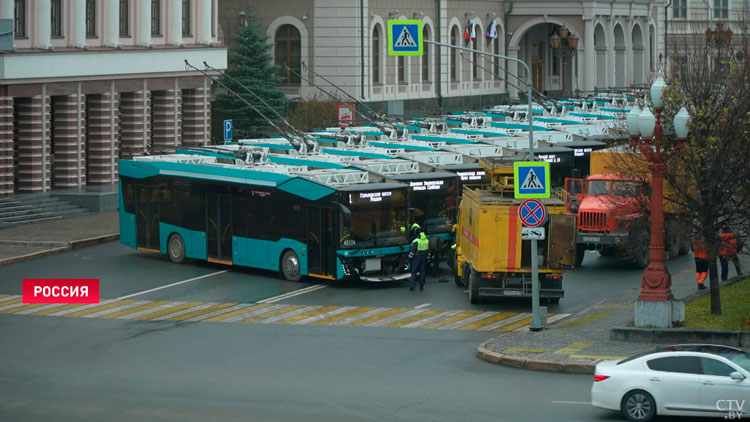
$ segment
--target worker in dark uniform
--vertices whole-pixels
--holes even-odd
[[[426,271],[427,258],[429,247],[429,242],[424,232],[420,230],[417,238],[412,241],[408,257],[410,261],[411,265],[410,291],[414,291],[417,280],[419,280],[420,290],[424,290]]]
[[[440,253],[442,246],[442,239],[438,235],[434,235],[429,238],[429,255],[428,264],[430,276],[435,277],[439,277]]]

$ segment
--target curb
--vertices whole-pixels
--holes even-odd
[[[485,345],[490,339],[479,345],[477,352],[477,357],[490,363],[522,369],[551,372],[569,373],[576,374],[594,374],[596,363],[590,362],[569,362],[535,359],[529,359],[522,357],[497,353],[486,348]]]
[[[65,246],[63,246],[19,256],[3,259],[0,260],[0,266],[3,266],[15,263],[46,256],[63,252],[70,250],[107,242],[119,239],[119,233],[116,234],[111,234],[84,239],[76,240],[68,242],[59,242]]]

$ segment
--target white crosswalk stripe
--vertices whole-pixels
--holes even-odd
[[[170,313],[154,318],[148,320],[152,321],[161,321],[177,317],[207,308],[218,305],[218,303],[210,302],[208,303],[204,303],[191,307]]]
[[[89,309],[108,304],[116,301],[118,299],[108,299],[98,303],[90,304],[86,304],[82,306],[79,306],[55,312],[48,314],[50,316],[64,316],[64,315]]]
[[[456,329],[470,324],[483,319],[491,317],[498,314],[498,312],[484,312],[468,318],[463,319],[438,328],[440,329]]]
[[[334,321],[326,325],[332,325],[336,326],[341,325],[347,325],[355,322],[387,311],[392,308],[375,308],[375,309],[368,311],[355,315],[340,320]]]
[[[117,317],[117,319],[124,319],[126,320],[131,319],[135,319],[147,315],[161,311],[174,308],[185,304],[189,302],[169,302],[164,304],[154,307],[142,310],[124,315]]]
[[[240,321],[244,319],[255,317],[285,307],[289,305],[284,305],[278,304],[280,305],[273,305],[263,308],[249,311],[246,313],[241,314],[219,321],[222,322],[235,322]]]
[[[401,327],[405,328],[416,328],[433,323],[446,318],[460,313],[465,311],[455,310],[457,311],[445,311],[427,318],[407,324],[406,324]]]
[[[14,313],[17,315],[21,315],[28,314],[59,307],[66,305],[67,304],[61,303],[57,303],[55,304],[46,304],[42,306],[34,308],[24,310]]]
[[[321,314],[312,316],[291,323],[297,325],[302,325],[311,323],[329,318],[349,311],[358,308],[353,306],[345,306]]]
[[[428,311],[423,309],[412,309],[412,310],[404,312],[371,322],[362,326],[368,326],[372,327],[377,326],[383,326],[399,320],[400,320]]]
[[[245,304],[240,304],[218,310],[199,315],[187,319],[184,321],[199,321],[230,312],[231,312],[252,306],[255,304],[247,303]]]
[[[128,309],[137,307],[152,302],[148,301],[136,301],[131,303],[130,303],[92,313],[91,314],[83,315],[84,318],[96,318]]]
[[[520,314],[501,320],[483,327],[478,328],[478,330],[483,331],[488,331],[508,325],[522,320],[531,316],[531,313],[520,313]]]
[[[2,306],[2,303],[5,302],[20,298],[23,296],[19,295],[11,295],[9,296],[0,298],[0,306]]]
[[[307,306],[302,308],[283,313],[275,315],[269,318],[261,319],[255,322],[262,323],[271,323],[285,319],[294,316],[322,308],[322,306]]]

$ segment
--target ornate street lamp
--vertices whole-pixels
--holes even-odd
[[[570,33],[569,29],[562,25],[550,38],[549,43],[552,51],[555,56],[561,58],[563,67],[563,94],[567,96],[567,61],[573,57],[577,51],[579,38]]]
[[[706,35],[707,42],[713,46],[717,48],[725,48],[730,46],[733,34],[733,31],[728,26],[725,30],[723,23],[716,23],[716,28],[714,29],[709,28],[705,31]]]
[[[678,145],[670,149],[662,145],[662,135],[661,114],[663,110],[662,94],[666,85],[661,75],[651,87],[651,96],[655,115],[646,107],[641,111],[637,105],[626,115],[626,122],[631,139],[630,146],[642,153],[648,162],[651,174],[650,227],[650,262],[642,275],[641,292],[635,307],[635,325],[640,326],[671,327],[673,322],[684,318],[684,304],[673,300],[671,289],[671,276],[664,262],[664,227],[663,186],[667,161],[676,153],[685,149],[690,117],[684,106],[673,119]]]

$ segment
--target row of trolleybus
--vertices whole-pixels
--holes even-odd
[[[317,141],[333,140],[333,147],[297,154],[295,148],[277,139],[180,150],[173,154],[137,157],[120,161],[120,238],[122,244],[141,250],[161,253],[178,263],[188,258],[218,263],[277,271],[287,280],[295,281],[305,276],[336,280],[352,278],[372,282],[406,280],[410,275],[407,257],[410,245],[409,228],[416,221],[429,236],[440,236],[448,249],[452,243],[463,184],[489,184],[477,157],[466,160],[469,154],[507,155],[512,160],[525,159],[524,151],[511,153],[490,143],[457,141],[454,145],[447,136],[438,137],[443,147],[438,150],[427,135],[423,141],[377,143],[350,148],[330,134],[318,134]]]

